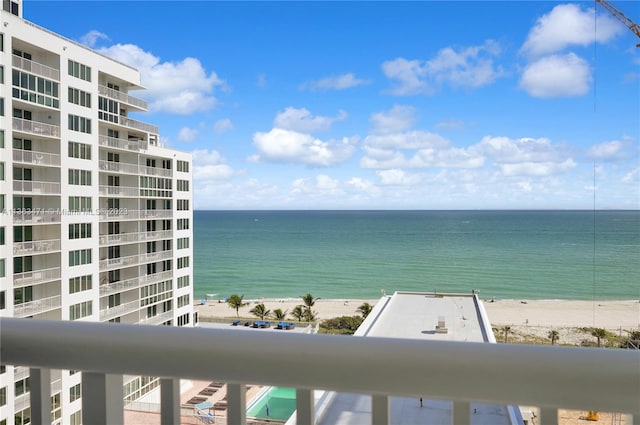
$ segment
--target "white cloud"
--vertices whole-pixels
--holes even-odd
[[[434,148],[441,149],[450,147],[450,142],[445,138],[437,134],[418,130],[408,131],[408,132],[385,134],[377,134],[369,135],[365,138],[364,143],[365,147],[369,148],[388,149],[415,149]]]
[[[607,42],[621,32],[623,29],[615,19],[607,14],[597,16],[595,24],[596,31],[594,35],[594,8],[584,10],[577,4],[562,4],[554,7],[552,11],[538,19],[535,26],[531,29],[520,51],[525,54],[535,57],[560,51],[568,46],[575,45],[586,46],[592,43],[595,39],[601,43]]]
[[[498,166],[504,176],[550,176],[556,174],[564,173],[575,167],[576,163],[570,158],[560,163],[554,162],[531,162],[511,163],[499,164]]]
[[[197,136],[199,132],[195,129],[193,129],[186,127],[184,127],[179,130],[178,136],[178,140],[182,142],[190,142],[194,140]]]
[[[345,138],[338,140],[323,141],[306,134],[280,128],[275,128],[267,133],[258,132],[253,135],[253,144],[260,152],[249,159],[253,161],[263,161],[297,163],[313,166],[330,166],[345,161],[351,157],[355,150],[356,138]]]
[[[109,37],[105,34],[96,30],[92,30],[80,38],[80,43],[85,45],[91,48],[93,48],[99,40],[109,40]]]
[[[394,105],[390,111],[373,113],[370,119],[373,128],[372,132],[381,134],[402,132],[412,127],[416,121],[415,112],[415,108],[410,106],[398,105]]]
[[[274,120],[274,127],[295,132],[309,133],[317,131],[328,130],[334,122],[340,121],[346,119],[347,115],[345,111],[339,110],[337,117],[313,116],[310,111],[305,108],[301,108],[287,107],[284,111],[278,113]]]
[[[464,121],[460,120],[451,119],[449,120],[445,120],[438,122],[435,126],[436,129],[449,130],[456,130],[465,128],[465,124]]]
[[[319,80],[308,82],[302,85],[301,89],[322,90],[342,90],[362,85],[370,84],[370,81],[356,78],[352,72],[345,74],[323,78]]]
[[[480,142],[471,148],[476,150],[498,162],[503,163],[536,162],[542,162],[549,161],[553,162],[564,161],[566,158],[566,153],[564,147],[552,144],[551,140],[544,138],[525,138],[513,139],[506,137],[500,137],[484,136]]]
[[[640,167],[636,167],[638,168],[633,169],[626,174],[622,177],[622,182],[627,183],[636,183],[636,184],[640,183]]]
[[[214,123],[214,131],[219,134],[223,133],[232,129],[233,129],[233,125],[230,119],[226,118],[218,120]]]
[[[586,61],[573,53],[563,55],[554,55],[542,58],[527,65],[520,80],[520,87],[533,97],[546,98],[577,96],[586,94],[589,90],[589,85],[591,81],[591,76],[589,66]]]
[[[320,174],[314,178],[301,178],[294,180],[291,186],[291,194],[309,194],[315,196],[325,196],[329,195],[336,196],[344,195],[344,192],[339,181],[328,176]]]
[[[626,157],[630,154],[625,150],[630,145],[622,141],[614,140],[594,145],[587,151],[587,155],[592,158],[605,161],[617,159]]]
[[[263,88],[266,87],[266,75],[264,74],[260,74],[257,78],[257,83],[256,83],[259,88]]]
[[[414,174],[407,174],[404,170],[398,169],[390,169],[386,170],[380,170],[375,172],[380,179],[382,185],[393,185],[410,186],[418,184],[421,180],[421,176]]]
[[[491,84],[498,78],[504,75],[502,67],[494,64],[494,58],[500,55],[501,49],[498,43],[492,40],[487,40],[483,45],[456,49],[449,47],[440,50],[435,57],[424,62],[417,60],[408,60],[404,58],[398,58],[382,63],[382,70],[386,77],[396,81],[396,85],[388,91],[391,94],[400,96],[407,95],[425,94],[431,95],[444,86],[477,88]]]
[[[219,78],[215,72],[206,73],[198,59],[189,57],[177,62],[160,62],[159,58],[135,45],[129,44],[117,44],[112,46],[98,49],[99,52],[119,61],[139,69],[141,76],[141,84],[147,89],[140,93],[141,97],[149,100],[150,111],[160,111],[177,114],[188,114],[198,111],[205,111],[214,107],[217,101],[213,94],[215,87],[225,87],[225,82]]]
[[[225,159],[216,150],[198,149],[191,152],[193,159],[193,178],[196,185],[195,191],[197,191],[201,182],[224,180],[228,180],[236,174],[233,168],[227,164]]]

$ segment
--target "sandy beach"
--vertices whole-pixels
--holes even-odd
[[[640,302],[636,300],[614,300],[598,301],[568,300],[483,300],[489,319],[494,327],[510,326],[514,335],[533,335],[545,338],[552,328],[560,333],[560,342],[569,344],[578,343],[588,336],[575,329],[582,327],[594,327],[603,328],[617,334],[626,335],[625,331],[640,329]],[[355,299],[320,299],[313,305],[319,320],[346,315],[357,315],[357,309],[364,301],[374,306],[380,299],[359,300]],[[289,313],[302,302],[297,298],[271,299],[248,300],[249,304],[238,311],[241,318],[255,317],[249,312],[256,304],[264,303],[266,308],[272,311],[278,309]],[[235,318],[237,313],[224,302],[207,301],[205,305],[195,305],[201,320],[213,319]]]

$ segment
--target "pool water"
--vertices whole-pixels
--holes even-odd
[[[247,411],[247,417],[259,419],[264,419],[275,420],[284,422],[288,420],[296,409],[296,392],[295,388],[279,387],[272,387],[251,406]],[[267,405],[269,414],[267,416]]]

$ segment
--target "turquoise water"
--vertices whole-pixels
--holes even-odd
[[[243,294],[246,299],[298,297],[308,292],[323,298],[378,298],[383,288],[387,294],[399,290],[454,292],[467,293],[476,288],[483,298],[580,299],[640,299],[640,211],[475,211],[194,211],[194,250],[195,298],[204,298],[207,293],[217,293],[223,298],[235,293]]]
[[[284,421],[288,420],[296,409],[296,390],[293,388],[279,387],[271,387],[267,393],[248,409],[247,413],[247,417],[262,419],[266,419]],[[267,404],[269,413],[267,416]]]

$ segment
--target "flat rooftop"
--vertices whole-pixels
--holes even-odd
[[[430,340],[463,341],[481,343],[495,342],[489,321],[480,300],[472,295],[397,292],[392,295],[381,298],[371,313],[357,331],[356,336]],[[319,418],[318,425],[357,425],[371,423],[371,396],[346,393],[326,393],[316,404],[316,413]],[[451,424],[453,404],[450,400],[431,399],[425,394],[421,403],[419,398],[389,397],[391,423],[407,425],[418,424]],[[470,403],[471,425],[513,425],[521,423],[521,418],[517,408],[481,403]],[[424,354],[427,362],[428,354]]]

